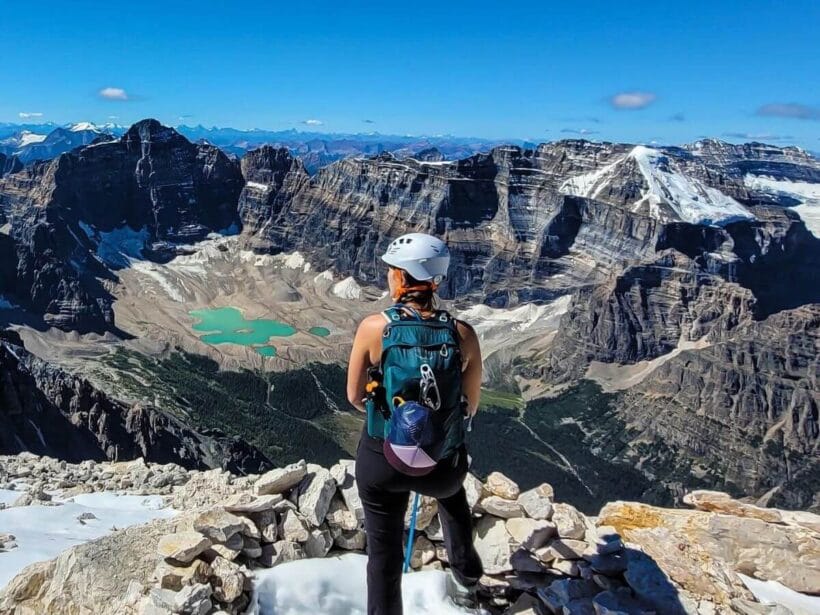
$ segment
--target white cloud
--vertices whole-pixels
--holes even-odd
[[[39,118],[43,117],[43,113],[39,112],[19,112],[18,115],[20,119],[32,119]]]
[[[757,115],[762,116],[780,117],[796,119],[811,120],[820,120],[820,107],[813,107],[806,105],[795,103],[774,103],[761,106],[757,111]]]
[[[311,126],[319,126],[323,125],[323,121],[316,119],[307,119],[302,121],[302,125],[303,124]]]
[[[108,100],[119,101],[125,101],[129,100],[128,95],[125,90],[121,88],[111,87],[105,87],[98,91],[99,96]]]
[[[653,103],[657,98],[656,94],[649,92],[631,91],[633,92],[622,92],[615,95],[610,98],[610,104],[617,109],[642,109]]]

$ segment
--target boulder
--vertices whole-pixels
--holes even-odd
[[[271,567],[285,562],[303,559],[305,554],[301,546],[297,543],[285,540],[281,540],[275,543],[263,545],[262,550],[262,554],[258,561],[262,566]]]
[[[555,524],[558,534],[561,538],[578,539],[584,539],[586,532],[586,524],[583,515],[572,506],[567,504],[558,503],[553,506],[553,513],[551,521]]]
[[[243,518],[228,512],[224,509],[220,507],[216,507],[204,512],[200,513],[194,521],[194,529],[206,536],[216,543],[226,543],[232,536],[241,532],[245,527],[245,522]]]
[[[429,563],[435,559],[436,549],[433,543],[423,535],[417,535],[415,538],[411,555],[411,567],[414,569],[419,569],[424,565]]]
[[[755,518],[772,523],[780,523],[782,519],[780,511],[774,509],[764,508],[733,499],[729,494],[723,492],[704,490],[697,490],[684,495],[683,502],[701,511],[724,513],[735,516]]]
[[[416,530],[424,530],[427,528],[438,513],[438,503],[436,499],[428,496],[422,496],[417,513],[416,522]],[[412,511],[413,494],[411,494],[410,503],[405,514],[404,525],[405,529],[409,529]]]
[[[820,536],[802,526],[767,523],[759,518],[693,510],[672,510],[636,503],[614,502],[606,505],[599,514],[598,524],[613,527],[627,542],[636,544],[681,587],[695,595],[705,597],[719,604],[727,604],[731,597],[748,598],[748,593],[733,571],[764,580],[775,580],[796,591],[815,594],[820,584]]]
[[[542,606],[540,601],[535,597],[527,593],[522,593],[504,614],[505,615],[541,615],[542,611]]]
[[[362,524],[352,511],[348,510],[341,497],[337,494],[331,501],[325,520],[330,527],[346,530],[354,530],[359,528]]]
[[[261,543],[257,539],[246,536],[243,536],[243,546],[241,552],[244,556],[250,559],[254,559],[259,558],[262,554]]]
[[[484,486],[487,492],[505,499],[512,500],[516,500],[520,494],[519,486],[513,481],[500,472],[493,472],[488,475],[487,480]]]
[[[308,539],[309,533],[307,526],[299,514],[293,511],[287,511],[282,518],[281,528],[283,538],[288,541],[302,543]]]
[[[518,503],[525,512],[528,517],[539,520],[548,520],[552,518],[554,491],[550,484],[543,483],[539,486],[521,493],[518,499]]]
[[[534,572],[539,573],[545,572],[547,568],[544,563],[528,550],[520,548],[513,552],[510,558],[510,565],[516,573]]]
[[[488,513],[497,517],[508,519],[516,517],[523,517],[524,513],[517,501],[500,497],[496,495],[492,495],[483,499],[480,504],[481,508]]]
[[[211,611],[212,603],[210,599],[213,591],[209,584],[195,584],[185,586],[182,590],[177,593],[173,600],[173,604],[174,612],[195,615],[205,615]]]
[[[366,535],[364,531],[360,530],[356,530],[350,531],[331,528],[330,530],[333,537],[335,546],[345,550],[360,551],[365,550],[366,544]]]
[[[329,471],[318,466],[315,471],[307,474],[298,487],[298,497],[297,504],[299,511],[312,527],[318,527],[324,521],[330,505],[331,500],[336,491],[336,483]]]
[[[555,535],[556,529],[554,525],[548,521],[525,518],[511,518],[506,523],[506,527],[507,531],[513,539],[514,543],[528,550],[533,551],[543,546]]]
[[[475,547],[480,557],[486,574],[498,574],[511,571],[512,567],[510,560],[512,550],[511,545],[511,538],[506,529],[506,525],[504,520],[490,516],[485,516],[478,521],[475,528]]]
[[[160,561],[155,570],[153,576],[161,588],[177,591],[188,585],[207,582],[211,572],[210,566],[206,562],[201,559],[194,559],[190,564],[183,566],[171,564],[165,561]]]
[[[325,557],[334,544],[334,540],[329,529],[312,529],[308,538],[303,545],[305,556],[309,558],[318,558]]]
[[[250,514],[250,518],[256,525],[259,530],[262,543],[272,543],[278,541],[278,529],[276,513],[272,510]]]
[[[245,584],[245,575],[240,567],[233,562],[221,557],[217,557],[211,564],[212,572],[211,582],[213,587],[213,593],[216,598],[222,602],[231,603],[238,599],[242,594]]]
[[[249,514],[254,513],[262,513],[268,511],[273,510],[274,506],[284,498],[280,494],[276,494],[256,496],[246,492],[233,495],[223,503],[223,508],[227,511],[233,513]]]
[[[307,465],[304,459],[283,468],[274,469],[262,475],[254,485],[257,495],[280,494],[291,489],[300,483],[305,477],[307,473]]]
[[[570,539],[556,538],[549,542],[546,548],[548,558],[550,555],[552,559],[577,560],[582,558],[588,547],[587,543],[583,541]]]
[[[360,523],[364,523],[364,508],[359,495],[357,485],[355,479],[355,461],[351,460],[342,460],[330,469],[331,474],[336,482],[339,492],[348,510],[352,512]]]
[[[157,552],[164,558],[185,564],[189,563],[211,546],[211,540],[199,532],[195,531],[186,531],[167,535],[161,538],[157,546]]]
[[[479,511],[479,505],[480,501],[485,495],[481,481],[472,474],[468,472],[464,480],[463,485],[470,510],[475,513]]]

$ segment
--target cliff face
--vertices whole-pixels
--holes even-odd
[[[790,508],[817,508],[820,504],[816,499],[820,489],[820,396],[817,385],[820,350],[820,305],[814,304],[778,313],[760,322],[748,322],[739,327],[730,338],[718,340],[702,350],[682,352],[662,365],[645,381],[625,394],[620,413],[630,426],[632,440],[645,443],[636,447],[636,456],[643,457],[642,464],[660,480],[681,480],[688,473],[711,480],[717,478],[740,493],[762,494],[762,503]]]
[[[214,231],[238,227],[236,204],[243,180],[238,165],[214,146],[192,144],[175,131],[149,119],[133,125],[120,140],[98,143],[63,155],[49,162],[36,163],[0,180],[0,208],[10,223],[10,236],[15,243],[18,263],[13,293],[19,303],[42,315],[47,323],[64,329],[99,330],[113,327],[112,298],[99,279],[114,279],[111,270],[125,263],[107,261],[99,252],[100,233],[127,231],[140,237],[131,247],[136,254],[161,259],[175,253],[177,243],[195,241]]]
[[[220,434],[204,435],[196,432],[169,415],[155,408],[138,405],[131,406],[110,398],[92,386],[87,380],[63,371],[29,354],[14,335],[5,333],[6,341],[0,340],[0,450],[9,453],[27,451],[77,462],[87,459],[100,460],[128,460],[140,457],[159,463],[176,463],[188,468],[226,467],[236,472],[255,472],[270,466],[261,453],[245,443]]]

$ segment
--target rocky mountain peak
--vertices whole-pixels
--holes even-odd
[[[121,140],[126,143],[157,142],[175,141],[189,143],[187,139],[181,135],[173,128],[165,126],[155,119],[144,119],[134,124],[126,131]]]

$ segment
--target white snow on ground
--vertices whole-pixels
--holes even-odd
[[[766,604],[778,604],[789,609],[795,615],[817,615],[820,611],[820,596],[811,596],[799,593],[775,581],[762,581],[740,574],[739,575],[743,582],[760,602]]]
[[[289,269],[301,269],[306,273],[310,271],[311,266],[300,252],[296,251],[292,253],[284,253],[276,255],[273,258],[275,262],[279,262]]]
[[[816,237],[820,237],[820,183],[800,182],[794,182],[786,180],[777,180],[771,177],[748,174],[744,177],[745,185],[750,188],[773,194],[784,195],[798,200],[801,204],[791,208],[798,213],[809,231]]]
[[[527,340],[538,338],[545,341],[557,331],[561,317],[567,310],[571,300],[571,295],[565,295],[547,304],[539,305],[529,303],[512,308],[494,308],[481,304],[473,306],[457,313],[457,317],[470,324],[476,331],[482,346],[482,352],[485,358],[500,350],[518,346]]]
[[[561,192],[595,199],[618,174],[618,167],[627,160],[634,160],[646,182],[647,189],[632,207],[636,210],[647,203],[651,214],[658,219],[661,215],[659,205],[663,203],[669,206],[680,220],[694,224],[721,225],[740,219],[750,219],[754,216],[734,199],[696,179],[670,169],[667,165],[668,157],[658,150],[644,146],[636,146],[624,157],[597,170],[568,179],[560,187]]]
[[[345,299],[360,299],[362,294],[362,289],[355,279],[351,276],[333,285],[331,292],[336,296]]]
[[[366,555],[349,554],[340,557],[300,560],[279,565],[269,570],[257,572],[255,600],[248,612],[257,615],[314,615],[318,613],[325,615],[364,615],[366,611]],[[402,592],[404,612],[416,615],[457,615],[476,612],[458,608],[451,603],[446,593],[446,573],[441,571],[411,572],[403,577]]]
[[[15,535],[18,548],[0,554],[0,587],[4,586],[27,565],[36,562],[52,559],[65,549],[103,536],[113,531],[159,518],[173,517],[177,511],[163,507],[162,497],[156,496],[118,495],[110,492],[78,495],[61,506],[31,506],[8,508],[0,511],[0,531]],[[0,491],[0,501],[10,503],[21,495],[21,491]],[[84,513],[92,513],[98,519],[88,519],[82,523],[76,518]]]
[[[0,295],[0,310],[5,309],[14,309],[16,306],[7,299],[4,296]]]
[[[636,146],[629,154],[637,163],[649,187],[635,206],[645,201],[649,203],[651,208],[656,208],[662,201],[669,204],[681,220],[695,224],[707,224],[718,225],[741,219],[750,219],[754,216],[737,201],[716,189],[707,186],[698,180],[679,173],[663,171],[659,169],[666,157],[660,151],[643,146]]]
[[[94,124],[90,122],[80,122],[74,124],[70,126],[69,130],[70,132],[91,131],[100,132],[99,128]]]
[[[270,186],[257,182],[249,181],[245,183],[246,187],[252,188],[266,192],[270,189]]]
[[[23,147],[31,144],[43,142],[47,137],[47,135],[39,134],[28,131],[24,131],[20,133],[20,137],[18,145],[19,147]]]

